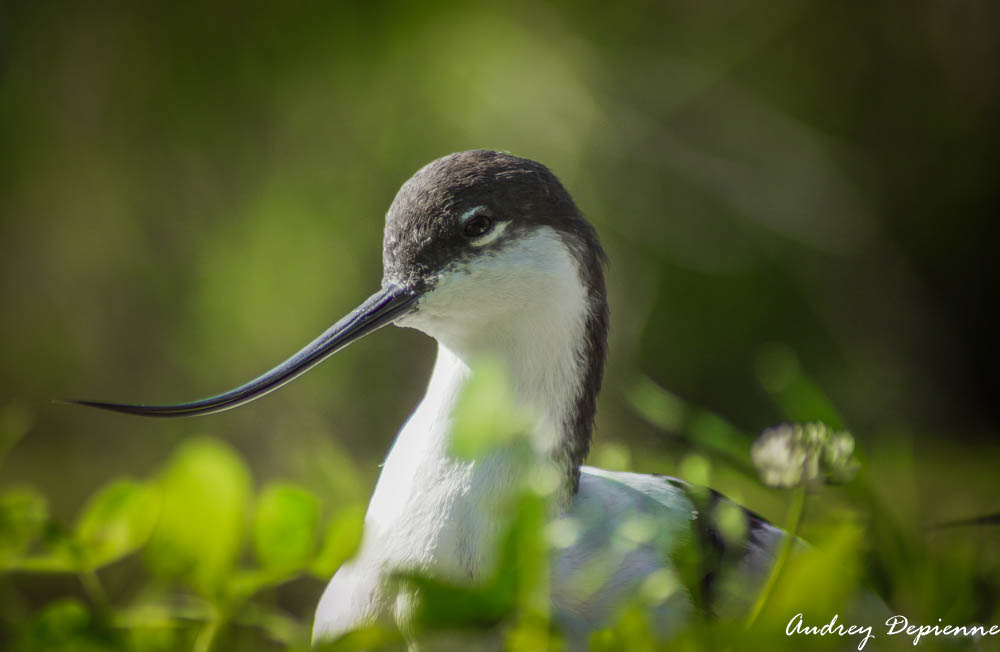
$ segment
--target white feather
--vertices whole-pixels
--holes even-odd
[[[367,623],[390,619],[405,628],[411,600],[389,582],[393,570],[420,570],[453,580],[476,581],[490,571],[501,527],[500,508],[522,480],[524,464],[501,453],[473,463],[449,455],[453,410],[470,373],[468,362],[481,353],[499,354],[508,366],[517,399],[541,414],[533,436],[538,459],[547,459],[558,449],[560,434],[583,388],[580,350],[588,308],[586,291],[573,257],[554,230],[544,227],[441,274],[433,290],[421,299],[418,310],[397,323],[420,330],[438,340],[438,356],[425,397],[400,432],[385,463],[368,510],[360,553],[337,572],[325,591],[316,614],[314,638],[329,638]],[[689,524],[695,509],[684,492],[659,478],[583,467],[578,492],[566,501],[556,521],[580,535],[555,551],[552,561],[553,616],[578,641],[605,620],[653,574],[668,584],[675,575],[666,554],[691,534]],[[658,627],[668,634],[693,611],[690,598],[679,586],[651,608]],[[626,534],[636,518],[644,519],[649,538],[632,542]]]

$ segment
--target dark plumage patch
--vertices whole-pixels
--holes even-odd
[[[609,316],[603,268],[606,258],[594,228],[583,216],[557,177],[545,166],[537,162],[490,150],[473,150],[453,154],[437,159],[415,173],[399,190],[386,216],[383,258],[385,282],[398,283],[417,290],[433,288],[438,273],[449,265],[480,253],[464,235],[460,217],[467,211],[478,206],[486,206],[493,217],[510,223],[500,242],[507,241],[543,226],[551,227],[562,238],[578,264],[581,280],[587,289],[590,304],[585,329],[585,340],[577,354],[585,370],[574,414],[564,426],[564,455],[568,464],[572,491],[576,492],[579,482],[579,467],[588,455],[598,393],[601,385],[606,355]]]
[[[766,545],[764,535],[771,524],[758,514],[735,503],[716,490],[691,484],[679,479],[668,476],[658,476],[671,485],[685,492],[695,507],[696,512],[691,523],[693,535],[689,545],[676,553],[679,571],[694,596],[696,604],[705,615],[713,615],[717,604],[719,580],[726,571],[735,568],[754,550]],[[746,526],[745,535],[739,540],[732,540],[720,528],[716,517],[719,507],[723,504],[737,508],[744,517]]]

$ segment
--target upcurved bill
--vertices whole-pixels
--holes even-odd
[[[168,405],[135,405],[83,400],[72,400],[66,402],[112,411],[152,417],[175,417],[204,415],[228,410],[250,402],[278,388],[296,378],[354,341],[390,323],[413,306],[419,297],[418,293],[399,286],[387,285],[285,362],[246,384],[216,396],[192,402]]]

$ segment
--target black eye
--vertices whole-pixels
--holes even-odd
[[[492,228],[493,224],[492,220],[488,216],[481,214],[471,216],[464,226],[464,234],[470,238],[478,238],[489,232]]]

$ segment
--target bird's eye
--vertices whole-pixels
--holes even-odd
[[[470,238],[478,238],[489,232],[493,226],[492,220],[488,216],[481,214],[477,214],[468,219],[464,226],[464,234]]]

